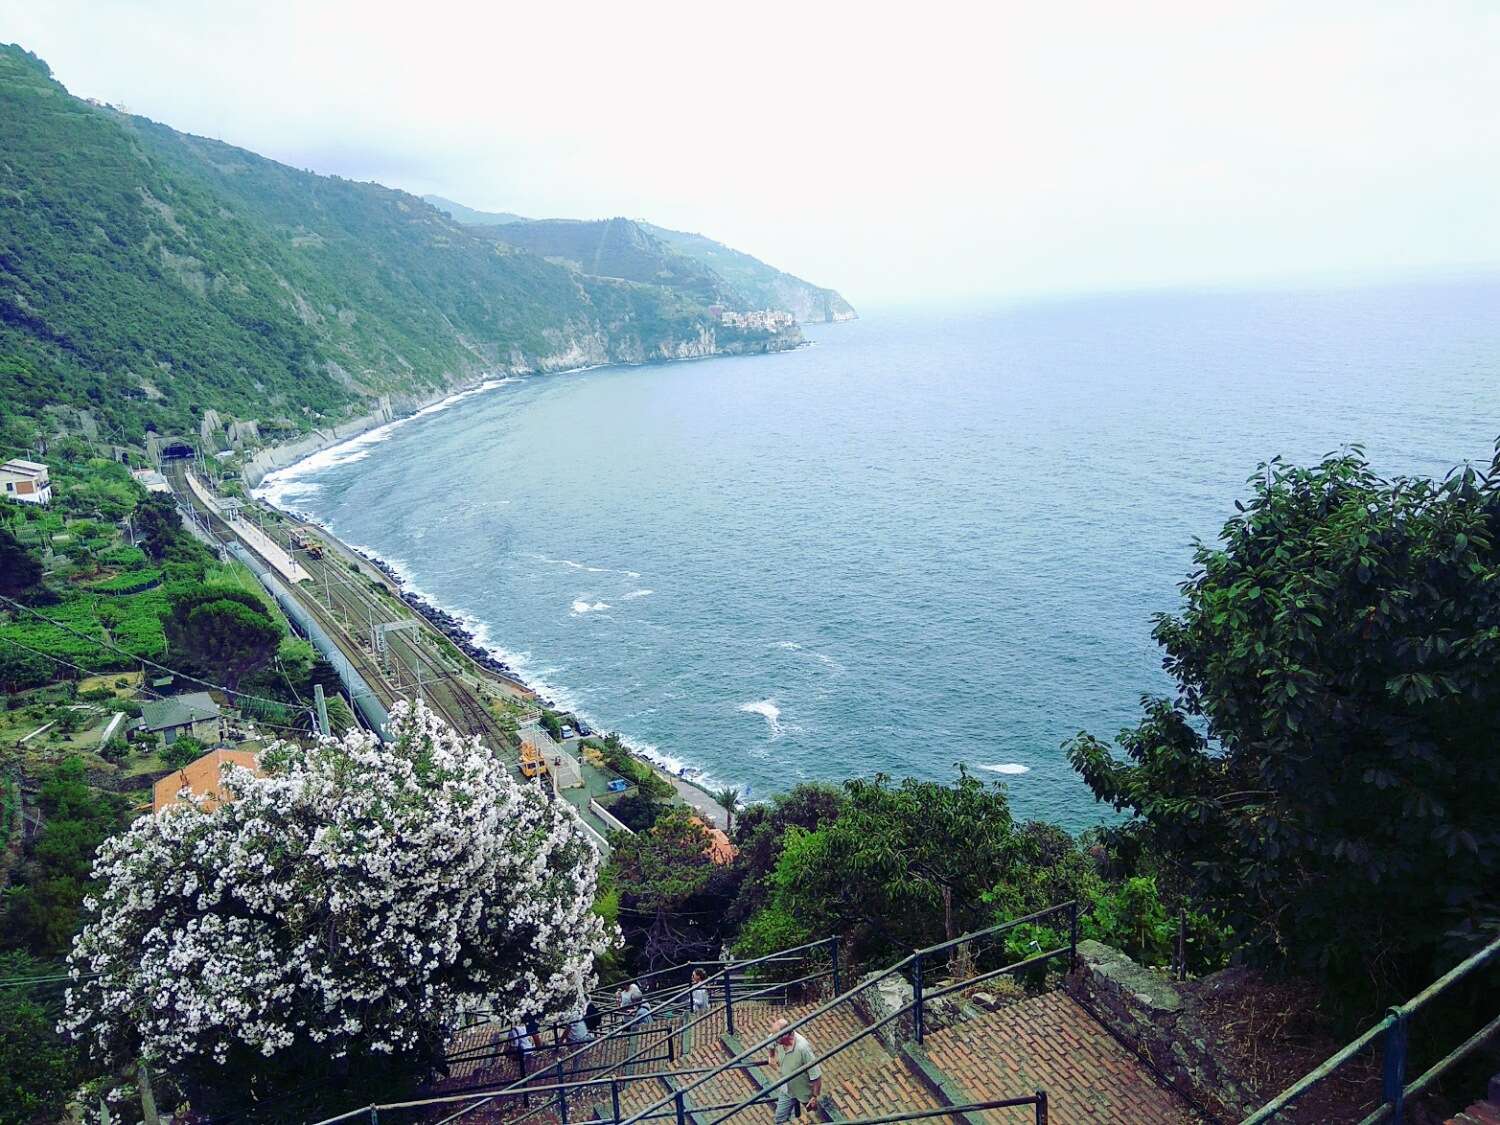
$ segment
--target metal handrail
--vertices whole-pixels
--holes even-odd
[[[732,974],[749,967],[781,959],[789,959],[789,955],[810,951],[826,946],[830,949],[833,961],[832,974],[836,986],[838,979],[838,937],[834,936],[805,943],[746,961],[729,963],[723,970],[701,982],[693,983],[660,1001],[665,1009],[697,988],[701,988],[721,979],[725,981],[726,1005],[732,1013]],[[608,1033],[579,1046],[577,1050],[548,1064],[549,1067],[565,1067],[568,1062],[604,1042],[623,1034],[629,1034],[635,1023],[627,1022]],[[315,1125],[330,1125],[379,1108],[372,1104],[321,1120]],[[507,1093],[520,1092],[528,1085],[531,1076],[524,1076],[504,1088],[493,1092],[491,1098]],[[426,1103],[412,1102],[399,1104],[396,1108]],[[618,1065],[628,1065],[636,1057],[633,1055]],[[468,1094],[459,1097],[470,1098],[480,1095]],[[781,983],[771,988],[787,987]],[[636,1033],[647,1030],[636,1027]],[[732,1014],[729,1018],[732,1032]]]
[[[769,994],[784,990],[794,985],[828,976],[828,971],[811,974],[790,982],[776,982],[740,998],[739,1003],[744,1003],[761,999]],[[666,1027],[668,1041],[675,1036],[686,1039],[687,1032],[717,1015],[715,1008],[711,1008],[678,1028]],[[642,1057],[645,1046],[623,1059],[611,1063],[606,1069],[623,1068],[639,1062],[660,1061],[654,1057]],[[481,1102],[445,1119],[451,1121],[463,1116],[472,1110],[480,1108],[501,1095],[497,1093],[486,1098]],[[581,1083],[563,1083],[559,1088],[566,1090],[580,1086],[616,1082],[615,1078],[604,1078]],[[519,1125],[546,1108],[546,1102],[511,1122],[510,1125]],[[716,1068],[683,1068],[675,1073],[681,1074],[706,1073]],[[540,1088],[529,1086],[522,1090],[522,1094],[537,1092]],[[730,1013],[732,1000],[727,999],[721,1008]],[[668,1062],[673,1061],[673,1052],[669,1043],[667,1057]],[[630,1080],[639,1079],[641,1075],[630,1075]],[[725,1021],[732,1025],[732,1017]]]
[[[907,1012],[915,1012],[914,1025],[915,1038],[920,1044],[923,1036],[922,1010],[925,1002],[921,981],[921,966],[924,958],[970,942],[993,936],[1023,924],[1068,911],[1071,920],[1069,945],[1006,967],[1011,973],[1068,952],[1070,966],[1075,963],[1078,932],[1078,902],[1071,901],[916,951],[870,980],[862,981],[847,991],[836,996],[774,1034],[760,1041],[718,1068],[626,1119],[630,1122],[640,1121],[674,1100],[692,1092],[719,1072],[741,1068],[780,1036],[794,1032],[865,990],[912,965],[916,966],[913,1001],[857,1033],[799,1070],[780,1079],[762,1092],[776,1089],[817,1066],[825,1059],[840,1052],[854,1042]],[[706,1125],[716,1125],[753,1103],[752,1099]]]
[[[1406,1083],[1407,1033],[1410,1018],[1452,986],[1500,955],[1500,937],[1442,975],[1406,1003],[1391,1007],[1377,1023],[1242,1121],[1240,1125],[1260,1125],[1269,1121],[1379,1038],[1382,1051],[1382,1102],[1360,1125],[1374,1125],[1387,1121],[1402,1125],[1405,1099],[1423,1094],[1438,1078],[1500,1030],[1500,1017],[1488,1024],[1411,1083]]]
[[[782,951],[758,959],[754,962],[743,962],[723,959],[695,961],[689,961],[630,977],[597,987],[590,992],[590,996],[612,998],[615,991],[628,984],[638,984],[666,974],[718,965],[721,969],[732,966],[741,967],[753,963],[769,963],[780,959],[793,962],[796,958],[784,956],[784,952],[792,952],[796,950]]]

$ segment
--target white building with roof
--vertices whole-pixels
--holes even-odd
[[[0,464],[0,496],[13,501],[38,504],[49,504],[52,498],[49,470],[44,464],[18,458]]]

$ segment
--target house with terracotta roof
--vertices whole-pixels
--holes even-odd
[[[208,752],[185,767],[158,780],[153,787],[153,811],[157,812],[170,805],[184,803],[181,794],[184,787],[196,797],[207,799],[205,808],[214,809],[229,799],[221,790],[221,768],[227,764],[243,766],[260,776],[257,753],[250,751],[218,749]]]

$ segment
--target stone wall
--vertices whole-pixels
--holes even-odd
[[[1260,1105],[1260,1099],[1220,1062],[1221,1053],[1207,1028],[1192,1013],[1191,995],[1159,975],[1139,965],[1122,952],[1097,941],[1087,940],[1078,943],[1079,969],[1067,977],[1066,990],[1087,1007],[1108,1030],[1149,1065],[1178,1092],[1223,1121],[1239,1121]]]

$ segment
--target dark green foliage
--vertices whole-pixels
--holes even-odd
[[[822,783],[803,783],[763,804],[748,806],[737,819],[735,837],[738,853],[737,862],[743,872],[743,885],[731,911],[730,921],[737,924],[768,903],[771,895],[771,877],[781,857],[787,830],[793,827],[812,832],[836,819],[843,805],[843,793],[840,788]]]
[[[40,561],[6,528],[0,525],[0,595],[18,599],[25,599],[41,581],[43,570]]]
[[[278,622],[272,618],[257,595],[242,589],[201,584],[171,596],[171,612],[163,626],[173,656],[180,655],[210,678],[222,676],[224,685],[235,690],[243,677],[268,663],[275,655],[284,633]]]
[[[678,805],[662,813],[651,830],[634,835],[614,834],[610,881],[619,894],[620,922],[627,946],[637,964],[654,967],[715,955],[725,935],[722,918],[739,882],[733,870],[715,864],[710,854],[712,839],[706,826],[689,810]]]
[[[845,804],[836,820],[812,832],[790,829],[776,871],[774,901],[821,933],[858,930],[862,944],[870,948],[908,949],[934,943],[991,922],[983,898],[992,887],[1007,882],[1025,858],[1025,847],[1014,826],[1003,790],[962,773],[953,785],[907,779],[895,786],[884,776],[845,782]]]
[[[1253,477],[1253,497],[1224,528],[1221,546],[1199,545],[1180,614],[1160,617],[1154,630],[1179,689],[1176,701],[1148,700],[1141,725],[1121,735],[1123,761],[1087,734],[1072,742],[1071,757],[1099,798],[1136,815],[1144,848],[1175,864],[1196,903],[1228,921],[1255,954],[1316,972],[1346,995],[1406,996],[1500,925],[1500,757],[1491,749],[1500,718],[1500,559],[1500,491],[1494,475],[1464,469],[1441,481],[1377,478],[1356,449],[1304,470],[1273,461]]]
[[[41,956],[65,953],[78,926],[80,905],[88,883],[94,852],[103,839],[124,825],[130,803],[123,797],[91,789],[86,783],[83,762],[72,757],[51,772],[41,786],[38,803],[46,825],[29,846],[17,877],[3,895],[4,925],[0,929],[0,941],[5,947],[26,949]]]
[[[634,792],[617,799],[607,810],[635,833],[647,832],[664,812],[664,807],[639,792]]]
[[[172,769],[181,770],[204,754],[206,748],[202,742],[190,735],[181,735],[161,751],[160,756],[162,763]]]
[[[168,494],[152,493],[139,503],[134,514],[136,531],[141,537],[141,545],[153,560],[183,563],[204,563],[209,559],[206,549],[186,531],[174,502]]]
[[[40,982],[34,986],[0,988],[0,1125],[34,1125],[38,1122],[59,1120],[70,1094],[85,1077],[79,1051],[56,1034],[55,1026],[61,1015],[61,989],[57,982]],[[55,977],[67,969],[62,962],[48,962],[15,952],[0,955],[0,977],[8,979]]]

